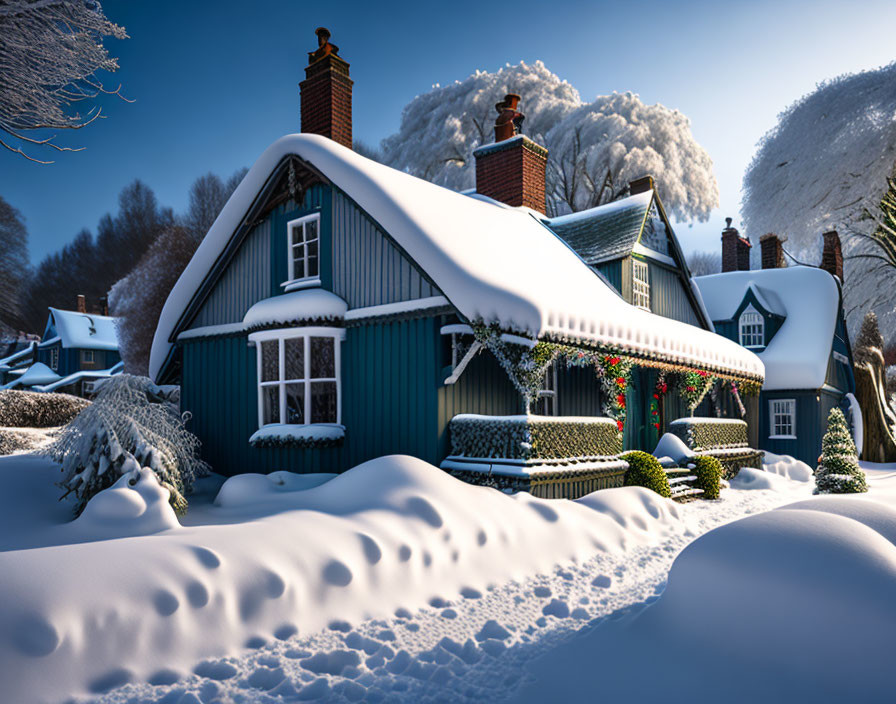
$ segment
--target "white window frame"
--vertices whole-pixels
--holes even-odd
[[[53,371],[57,371],[59,366],[59,347],[54,346],[50,348],[48,352],[49,356],[50,367]]]
[[[261,331],[249,335],[249,340],[256,345],[256,374],[258,410],[258,427],[281,425],[309,426],[318,425],[332,425],[332,423],[286,423],[286,386],[293,384],[304,384],[304,420],[309,421],[311,417],[311,400],[310,385],[316,382],[336,382],[336,424],[341,425],[342,421],[341,352],[341,343],[345,338],[344,328],[324,327],[297,327],[293,328]],[[334,377],[311,379],[310,374],[311,357],[310,352],[310,341],[311,337],[329,337],[334,339]],[[285,339],[304,338],[303,358],[304,362],[304,374],[302,378],[285,379]],[[278,340],[278,380],[262,381],[262,361],[261,342]],[[279,386],[279,423],[264,423],[264,388]]]
[[[770,432],[769,439],[797,439],[796,430],[796,399],[769,399],[769,426]],[[788,434],[786,431],[786,424],[789,424],[791,432]],[[780,423],[778,421],[778,416],[785,420]]]
[[[556,363],[552,363],[545,371],[541,389],[537,392],[537,396],[534,402],[536,412],[540,410],[539,405],[543,400],[550,411],[539,415],[555,416],[559,415],[557,399],[557,389],[558,383],[557,367]]]
[[[94,350],[82,350],[82,363],[89,364],[95,364],[95,354]]]
[[[643,310],[650,311],[650,297],[649,268],[647,263],[636,259],[632,258],[632,304]]]
[[[281,285],[291,290],[309,285],[320,283],[321,253],[321,236],[320,213],[313,213],[292,220],[287,223],[286,243],[287,247],[288,280]],[[308,273],[307,245],[311,242],[317,242],[317,272],[313,274]],[[304,237],[304,229],[308,222],[317,222],[317,238],[307,241]],[[303,243],[294,246],[292,239],[293,229],[299,226],[303,227]],[[296,262],[295,251],[296,247],[301,247],[304,254],[302,261],[303,270],[296,273],[295,266]]]
[[[749,306],[742,312],[738,322],[739,343],[743,346],[749,349],[760,349],[765,347],[765,339],[764,318],[753,306]]]

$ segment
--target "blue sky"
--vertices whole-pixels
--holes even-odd
[[[225,176],[250,163],[278,136],[299,130],[298,86],[317,25],[329,26],[341,53],[353,66],[355,136],[373,145],[397,129],[404,104],[436,83],[446,84],[480,69],[493,71],[506,63],[544,61],[548,68],[577,88],[584,99],[615,91],[638,92],[644,101],[675,107],[691,118],[694,135],[713,157],[721,193],[721,206],[709,223],[676,228],[685,250],[717,248],[724,216],[737,217],[741,179],[759,138],[775,124],[776,114],[819,82],[839,74],[877,67],[896,59],[891,34],[896,12],[892,0],[857,2],[563,2],[482,3],[356,2],[244,2],[107,0],[103,4],[109,18],[125,26],[131,39],[107,43],[122,69],[112,78],[135,103],[106,99],[103,104],[107,118],[79,132],[62,135],[59,143],[87,148],[82,152],[56,155],[55,165],[31,164],[6,151],[0,152],[0,194],[24,214],[29,231],[32,262],[59,248],[84,227],[94,230],[102,213],[115,210],[119,190],[136,177],[148,182],[162,203],[183,211],[190,182],[209,170]]]

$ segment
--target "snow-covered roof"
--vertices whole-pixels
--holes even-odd
[[[0,360],[0,370],[7,370],[14,366],[24,363],[25,360],[34,353],[34,349],[37,344],[36,342],[32,341],[24,348]]]
[[[818,389],[824,385],[839,311],[840,294],[837,282],[827,271],[811,267],[795,267],[732,272],[695,278],[713,321],[731,320],[749,290],[757,294],[761,305],[771,312],[785,316],[785,320],[764,351],[758,353],[765,365],[766,377],[763,388],[771,390],[784,389]]]
[[[36,385],[51,383],[60,379],[59,375],[43,363],[37,362],[29,367],[20,377],[0,388],[9,389],[18,386],[23,386],[28,387]]]
[[[435,185],[366,158],[326,138],[308,134],[294,134],[279,139],[264,152],[230,198],[169,295],[161,315],[152,348],[149,374],[156,379],[169,352],[176,324],[244,218],[266,181],[285,157],[293,154],[311,164],[373,217],[424,270],[452,304],[467,320],[498,324],[502,329],[537,337],[611,347],[636,356],[654,356],[671,362],[759,379],[765,374],[760,359],[735,343],[707,331],[638,309],[625,302],[576,255],[564,242],[528,213],[512,208],[498,207]]]
[[[49,309],[52,322],[63,348],[74,348],[104,350],[118,350],[118,342],[114,318],[106,316],[62,310],[50,307]],[[57,337],[41,342],[41,347],[46,347],[55,342]]]
[[[336,294],[320,288],[311,288],[291,292],[261,300],[250,307],[243,319],[243,324],[247,329],[274,324],[290,323],[298,320],[307,321],[344,319],[348,304]]]
[[[57,376],[57,380],[50,383],[45,383],[39,386],[34,386],[33,390],[44,392],[52,392],[59,388],[67,386],[81,380],[88,380],[109,378],[114,375],[119,374],[123,371],[124,363],[120,361],[112,367],[104,370],[82,370],[61,378]]]

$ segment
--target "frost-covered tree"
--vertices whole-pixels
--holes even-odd
[[[190,188],[188,209],[183,218],[183,225],[194,239],[198,242],[204,237],[215,220],[229,197],[246,174],[249,169],[243,168],[238,170],[225,182],[218,176],[210,172],[196,179]]]
[[[29,267],[27,247],[27,231],[21,213],[0,196],[0,322],[19,330],[24,327],[21,308],[21,298],[22,288],[27,277]]]
[[[47,162],[30,156],[15,144],[15,139],[37,148],[44,147],[62,151],[76,151],[55,143],[56,134],[30,136],[24,133],[39,130],[80,129],[100,117],[101,109],[95,106],[83,114],[75,109],[79,103],[92,101],[103,93],[118,94],[118,89],[109,91],[103,85],[97,73],[115,71],[118,67],[117,59],[110,57],[103,43],[106,37],[127,38],[126,30],[107,19],[98,0],[6,0],[0,5],[0,130],[9,137],[0,140],[0,145],[33,161]]]
[[[721,273],[721,252],[694,251],[687,256],[687,264],[690,271],[693,276],[700,276]]]
[[[884,331],[896,331],[896,316],[892,268],[876,268],[880,261],[853,256],[881,252],[861,237],[849,237],[850,233],[874,234],[878,223],[871,215],[877,211],[896,163],[896,69],[896,62],[880,69],[834,78],[790,106],[780,115],[777,125],[764,136],[745,176],[742,215],[748,233],[776,232],[788,236],[790,253],[801,259],[819,261],[821,233],[834,228],[846,235],[844,243],[846,264],[844,296],[853,332],[865,310],[873,306],[881,314]]]
[[[633,93],[599,96],[589,103],[582,101],[577,90],[537,62],[533,65],[521,64],[505,67],[496,72],[477,71],[466,79],[446,86],[434,86],[432,90],[413,99],[403,110],[400,131],[382,141],[381,154],[368,148],[385,163],[457,191],[475,186],[475,161],[471,152],[478,146],[492,142],[496,103],[507,93],[520,93],[525,120],[522,132],[549,148],[547,183],[548,211],[552,214],[584,209],[624,195],[629,180],[648,174],[656,177],[661,196],[668,209],[681,219],[706,219],[718,200],[718,189],[708,154],[694,140],[687,117],[661,105],[646,105]]]
[[[830,411],[828,418],[828,427],[822,441],[822,451],[821,460],[815,472],[816,485],[815,494],[843,493],[859,493],[867,491],[865,476],[858,463],[857,451],[844,416],[840,409],[835,408]]]
[[[200,441],[186,429],[182,418],[166,393],[146,378],[122,374],[105,381],[93,403],[79,413],[61,432],[59,438],[43,453],[62,465],[63,478],[60,483],[66,495],[73,494],[77,501],[76,510],[79,514],[88,501],[100,491],[111,486],[122,476],[133,470],[147,467],[155,473],[163,487],[169,490],[171,504],[178,513],[183,513],[188,506],[184,494],[190,490],[195,479],[208,473],[208,467],[198,456]]]

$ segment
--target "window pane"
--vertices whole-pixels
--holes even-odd
[[[284,379],[302,379],[305,377],[304,366],[304,338],[286,338],[284,341],[285,375]]]
[[[276,381],[279,377],[278,340],[269,340],[261,342],[262,366],[262,376],[261,381]]]
[[[309,221],[305,223],[305,241],[309,241],[313,239],[317,239],[318,235],[318,221],[315,219]]]
[[[285,384],[286,400],[286,423],[293,424],[302,424],[305,422],[304,417],[304,384]]]
[[[279,386],[268,386],[262,388],[263,420],[264,424],[273,423],[280,423],[279,402]]]
[[[310,384],[311,388],[311,423],[334,423],[338,420],[336,411],[337,401],[336,382],[314,382]]]
[[[303,229],[301,225],[292,227],[292,244],[297,244],[303,242]]]
[[[310,374],[311,378],[335,378],[334,338],[328,337],[311,337],[310,342],[311,365]]]
[[[309,243],[306,247],[307,269],[307,276],[318,276],[318,241]]]

